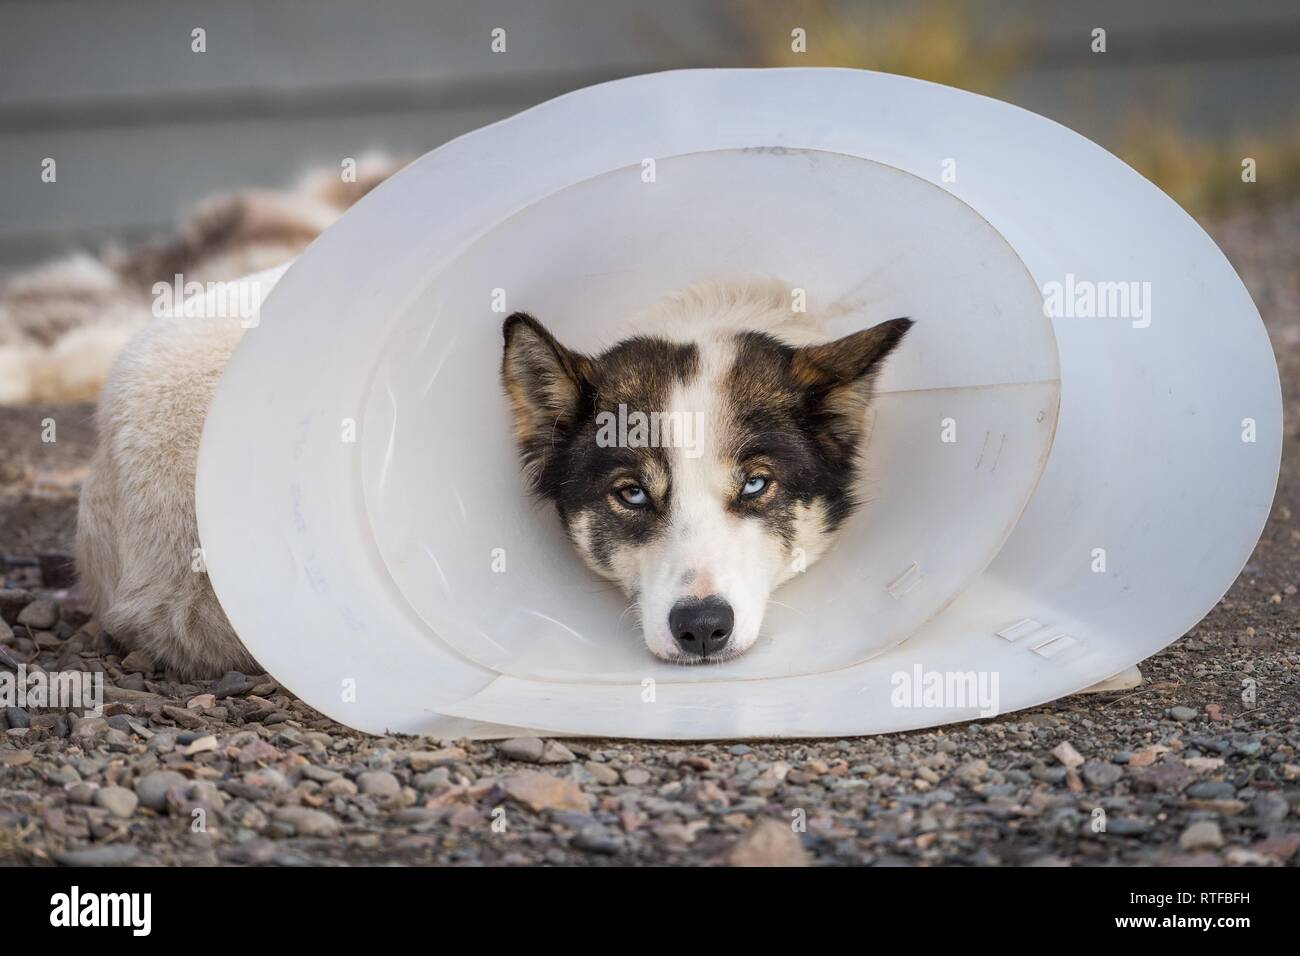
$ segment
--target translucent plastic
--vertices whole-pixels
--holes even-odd
[[[1112,156],[1060,126],[1005,104],[901,77],[842,70],[687,71],[633,78],[574,93],[437,149],[383,185],[327,232],[279,281],[222,381],[204,433],[198,487],[200,531],[215,590],[243,641],[280,680],[324,713],[364,730],[491,735],[522,727],[545,732],[679,738],[842,735],[919,727],[1032,705],[1086,687],[1139,661],[1193,625],[1229,586],[1256,541],[1271,503],[1280,452],[1280,389],[1267,338],[1242,283],[1203,232],[1164,195]],[[810,308],[834,310],[839,333],[905,314],[918,323],[882,379],[868,459],[872,504],[851,523],[832,552],[776,594],[757,647],[723,667],[675,668],[653,659],[622,614],[627,602],[582,566],[551,515],[525,498],[499,383],[501,300],[541,317],[568,345],[594,349],[620,337],[619,319],[698,277],[769,274],[807,291]],[[1135,298],[1122,316],[1044,315],[1044,294],[1132,280]],[[933,673],[971,675],[993,694],[903,700]]]

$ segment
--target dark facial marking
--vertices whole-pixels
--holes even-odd
[[[619,406],[648,413],[666,410],[673,389],[694,377],[699,366],[696,346],[643,336],[627,339],[592,358],[563,348],[535,319],[518,312],[506,320],[502,379],[514,411],[517,446],[536,495],[553,503],[567,528],[579,513],[587,514],[587,539],[597,563],[606,568],[617,545],[647,541],[660,530],[670,494],[668,450],[661,447],[602,446],[597,440],[597,417],[602,411],[618,415]],[[647,507],[629,507],[617,498],[614,485],[639,484],[650,496]]]
[[[820,501],[825,507],[827,531],[834,531],[859,504],[855,494],[865,417],[879,365],[900,342],[912,322],[900,318],[822,345],[793,348],[764,333],[749,332],[738,334],[736,360],[726,379],[727,399],[734,423],[725,450],[741,478],[754,473],[772,476],[772,486],[751,501],[739,500],[731,506],[735,512],[761,518],[772,532],[790,543],[794,540],[798,506]]]

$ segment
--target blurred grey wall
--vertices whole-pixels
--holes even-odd
[[[762,44],[787,45],[798,15],[773,2],[770,37],[743,29],[729,0],[655,0],[648,2],[385,0],[229,0],[199,4],[182,0],[0,0],[0,276],[67,250],[142,239],[166,230],[187,204],[211,192],[233,187],[290,185],[306,167],[361,155],[373,147],[417,155],[457,135],[578,86],[626,75],[674,67],[744,65],[758,62]],[[1105,140],[1107,118],[1141,98],[1211,132],[1293,119],[1300,80],[1300,4],[1292,0],[1156,0],[1102,0],[1086,4],[1007,0],[979,5],[973,35],[1023,28],[1034,36],[1033,55],[1000,95]],[[1088,31],[1106,26],[1110,51],[1103,59],[1087,53]],[[867,17],[892,15],[907,6],[896,1],[850,5]],[[39,166],[45,156],[57,159],[58,183],[42,183]],[[490,31],[506,29],[507,53],[491,52]],[[191,52],[191,30],[206,29],[206,53]]]

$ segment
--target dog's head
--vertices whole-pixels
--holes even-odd
[[[726,321],[679,325],[669,337],[635,335],[592,357],[567,349],[530,315],[515,312],[504,323],[503,381],[513,410],[516,440],[533,491],[554,504],[574,546],[593,570],[618,583],[639,606],[646,644],[659,657],[681,663],[719,661],[741,654],[756,642],[771,590],[818,558],[856,504],[857,467],[875,373],[913,323],[899,318],[827,343],[792,347],[771,334]]]

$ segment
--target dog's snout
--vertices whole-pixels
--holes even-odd
[[[731,605],[720,597],[714,595],[701,599],[694,598],[678,601],[669,612],[669,627],[676,642],[681,649],[691,655],[706,657],[723,649],[729,641],[734,625],[734,614]]]

